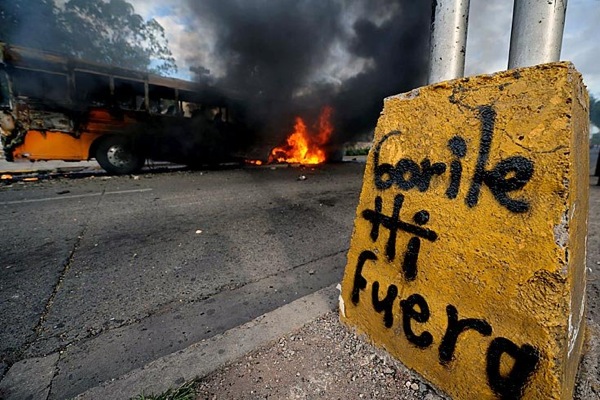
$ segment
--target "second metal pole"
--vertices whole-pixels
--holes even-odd
[[[510,47],[508,68],[526,67],[544,63],[558,61],[560,56],[567,4],[567,0],[515,0],[514,5]]]

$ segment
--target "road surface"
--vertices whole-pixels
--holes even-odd
[[[239,325],[292,301],[339,281],[342,275],[365,163],[350,162],[311,168],[250,168],[215,171],[178,171],[127,177],[94,177],[17,182],[0,187],[0,220],[5,235],[0,245],[0,262],[0,348],[4,370],[20,360],[56,355],[58,361],[50,392],[50,399],[70,397],[154,360]]]

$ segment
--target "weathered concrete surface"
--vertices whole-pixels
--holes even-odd
[[[368,160],[343,285],[342,320],[368,334],[370,338],[455,398],[498,398],[564,399],[571,398],[584,335],[585,248],[588,202],[588,98],[580,76],[569,63],[558,63],[437,84],[387,99],[375,135],[374,146]]]
[[[0,398],[21,399],[25,400],[46,399],[50,391],[52,380],[56,371],[56,364],[59,358],[59,354],[57,353],[46,357],[27,359],[19,362],[12,366],[8,373],[0,383]]]
[[[20,359],[26,346],[34,341],[41,328],[47,311],[47,304],[54,298],[61,278],[70,265],[72,254],[78,243],[78,238],[84,230],[84,219],[66,209],[55,210],[51,218],[46,218],[42,215],[23,215],[15,210],[0,206],[1,210],[0,223],[11,233],[4,235],[0,248],[1,252],[0,269],[0,321],[2,328],[0,332],[0,358],[10,364]],[[24,223],[28,228],[28,233],[20,235],[18,230]],[[56,220],[65,221],[57,225]]]

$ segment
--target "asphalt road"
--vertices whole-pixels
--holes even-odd
[[[4,232],[0,247],[0,329],[1,375],[14,363],[25,359],[57,354],[58,362],[50,393],[50,399],[70,397],[165,355],[244,323],[278,307],[339,281],[342,275],[364,168],[364,163],[350,162],[310,168],[250,168],[215,171],[181,171],[126,177],[94,177],[23,182],[0,186],[0,221]]]

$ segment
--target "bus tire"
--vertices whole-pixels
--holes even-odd
[[[112,135],[107,135],[101,139],[96,149],[95,157],[100,166],[106,171],[111,174],[119,175],[126,174],[130,174],[138,171],[143,167],[145,159],[142,155],[135,151],[131,141],[122,136]]]

